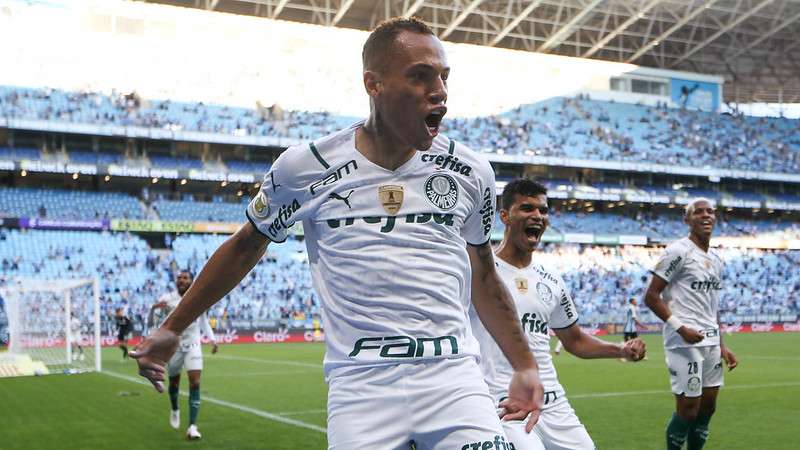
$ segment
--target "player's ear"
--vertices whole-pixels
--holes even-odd
[[[380,76],[376,71],[366,70],[363,73],[363,81],[367,94],[371,97],[375,97],[379,94],[382,87],[382,84]]]
[[[501,221],[504,225],[508,226],[510,222],[510,218],[508,210],[504,209],[499,210],[499,214]]]

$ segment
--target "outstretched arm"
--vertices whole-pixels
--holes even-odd
[[[644,342],[637,338],[628,341],[624,344],[620,344],[608,342],[589,335],[581,330],[577,324],[573,324],[565,329],[553,329],[554,333],[563,344],[565,349],[570,353],[582,359],[605,358],[623,358],[633,361],[638,361],[644,358],[646,350]]]
[[[526,428],[529,433],[538,419],[541,410],[543,390],[538,373],[538,367],[520,326],[516,309],[510,294],[496,272],[491,247],[488,242],[479,246],[468,245],[468,250],[472,271],[472,302],[480,320],[499,346],[515,371],[509,389],[509,397],[501,405],[514,412],[505,416],[504,420],[521,419],[531,414]]]
[[[212,354],[216,354],[218,350],[218,346],[215,335],[211,326],[208,318],[207,313],[201,314],[201,330],[202,334],[209,338],[212,343]]]
[[[159,328],[140,345],[132,356],[137,359],[140,374],[152,382],[158,392],[163,392],[163,383],[166,363],[172,355],[177,347],[179,335],[204,312],[236,286],[247,273],[253,268],[263,255],[270,241],[248,222],[218,248],[203,268],[176,308]]]
[[[719,314],[717,319],[719,331],[720,347],[721,353],[721,357],[725,362],[728,367],[730,372],[738,366],[738,360],[734,352],[729,349],[725,344],[723,340],[722,326],[719,319]]]

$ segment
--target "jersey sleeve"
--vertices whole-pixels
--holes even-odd
[[[472,245],[482,245],[489,241],[491,234],[494,220],[496,192],[494,171],[486,158],[481,157],[476,165],[477,169],[476,173],[477,179],[478,193],[475,204],[465,220],[465,223],[461,233],[466,242]]]
[[[661,278],[668,283],[672,281],[681,270],[686,256],[681,252],[679,248],[673,247],[667,247],[655,265],[651,272]]]
[[[319,173],[321,168],[315,160],[309,146],[301,146],[291,147],[281,154],[265,176],[258,193],[251,201],[246,210],[247,218],[258,230],[272,241],[280,243],[286,240],[289,229],[294,223],[308,218],[310,211],[310,195],[305,181]]]
[[[559,276],[558,283],[561,291],[550,317],[549,323],[550,329],[563,329],[569,327],[578,322],[578,312],[564,281]]]
[[[216,343],[216,338],[212,328],[211,327],[206,313],[203,313],[200,318],[200,330],[203,335],[209,338],[210,342]]]

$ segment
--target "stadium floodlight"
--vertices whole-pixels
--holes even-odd
[[[99,283],[97,279],[48,280],[18,278],[13,280],[0,290],[0,296],[4,301],[8,320],[9,336],[8,352],[0,356],[0,376],[40,375],[58,373],[75,373],[102,370],[101,357],[101,324],[99,294]]]

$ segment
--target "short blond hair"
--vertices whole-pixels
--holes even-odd
[[[698,197],[693,199],[686,205],[685,210],[685,217],[689,217],[693,213],[695,209],[697,204],[704,201],[708,203],[712,208],[716,208],[716,203],[712,200],[706,197]]]

